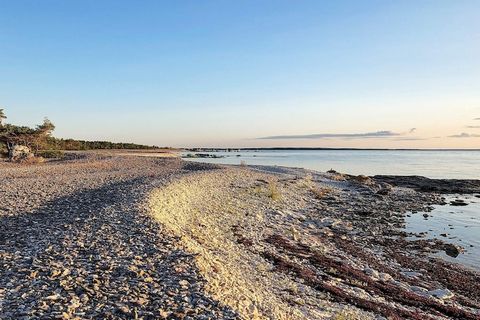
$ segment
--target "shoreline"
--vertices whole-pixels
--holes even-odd
[[[446,250],[442,240],[405,240],[407,236],[401,229],[407,211],[428,211],[431,205],[443,202],[438,193],[422,192],[369,177],[316,172],[299,168],[247,166],[225,166],[183,161],[177,158],[130,157],[118,155],[50,162],[36,166],[0,165],[0,173],[6,182],[0,188],[5,201],[0,208],[1,233],[0,250],[0,288],[0,317],[52,315],[85,317],[93,315],[127,319],[136,316],[177,317],[181,314],[230,319],[238,317],[328,319],[341,315],[369,319],[379,315],[414,319],[451,318],[478,319],[479,311],[480,273],[430,256],[431,251]],[[91,262],[84,259],[93,253],[101,256],[102,260]],[[100,305],[104,296],[110,296],[108,304]],[[231,297],[244,296],[240,305]],[[181,259],[180,266],[170,264]]]

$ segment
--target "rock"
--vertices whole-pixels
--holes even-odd
[[[10,160],[16,162],[20,162],[34,157],[34,155],[27,146],[19,145],[17,145],[13,147],[13,148],[10,152],[9,156]]]
[[[447,289],[437,289],[428,292],[428,295],[436,297],[438,299],[439,299],[443,300],[452,298],[454,295],[454,293]]]
[[[48,296],[44,299],[48,300],[55,301],[59,299],[60,299],[60,295],[58,294],[54,294],[49,296]]]
[[[416,293],[421,294],[423,295],[428,293],[428,290],[425,288],[417,286],[411,286],[410,289],[411,290]]]
[[[459,199],[456,199],[450,202],[451,207],[452,206],[466,206],[469,204],[467,203],[463,200]]]
[[[387,273],[379,273],[379,280],[386,282],[391,281],[393,279],[391,275]]]
[[[379,272],[373,269],[369,268],[365,268],[364,270],[365,274],[366,274],[371,277],[375,279],[376,280],[378,280],[380,275]]]
[[[377,192],[377,194],[383,195],[387,195],[391,193],[393,189],[392,185],[383,182],[379,184],[380,189]]]
[[[458,255],[464,251],[463,248],[455,244],[453,244],[447,243],[449,244],[445,244],[443,250],[444,248],[445,253],[450,256],[456,258]]]
[[[416,278],[422,275],[420,272],[410,271],[402,271],[404,272],[400,272],[405,276],[411,278]]]

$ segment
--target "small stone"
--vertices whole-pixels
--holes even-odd
[[[127,307],[129,306],[118,304],[117,305],[118,311],[119,309],[122,313],[127,314],[131,313],[130,312],[130,309]]]
[[[455,244],[451,244],[449,243],[444,245],[444,250],[446,254],[452,257],[456,258],[459,254],[463,252],[463,248]]]
[[[447,289],[437,289],[435,290],[429,291],[428,294],[442,300],[450,299],[450,298],[454,297],[454,293]]]
[[[45,298],[46,300],[55,301],[59,299],[60,299],[60,295],[58,294],[54,294],[49,296],[48,296]]]
[[[365,274],[366,274],[371,277],[377,279],[379,278],[379,275],[378,271],[375,270],[370,268],[365,268],[364,270]]]

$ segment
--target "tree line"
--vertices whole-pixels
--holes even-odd
[[[13,151],[16,146],[23,146],[27,147],[35,154],[42,150],[86,150],[109,149],[146,149],[159,148],[155,146],[142,145],[131,143],[117,143],[106,141],[87,141],[81,140],[56,138],[51,135],[56,126],[46,117],[42,123],[33,128],[26,126],[22,126],[6,123],[4,122],[7,118],[4,109],[0,109],[0,152],[11,156]]]

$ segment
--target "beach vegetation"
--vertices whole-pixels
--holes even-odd
[[[0,142],[7,152],[10,160],[13,160],[15,147],[22,146],[28,148],[24,150],[30,150],[34,152],[38,151],[45,142],[46,140],[51,134],[55,128],[55,125],[47,118],[44,119],[43,123],[33,128],[26,126],[20,126],[6,123],[2,120],[7,119],[3,109],[1,109],[0,116]]]
[[[277,181],[273,180],[275,179],[270,179],[268,182],[267,187],[268,195],[272,200],[276,201],[281,199],[281,193],[279,189]]]
[[[319,187],[314,185],[314,186],[311,187],[311,191],[315,197],[315,198],[320,200],[324,198],[326,196],[332,191],[331,188],[323,187]]]
[[[46,159],[59,159],[64,157],[64,152],[60,150],[41,150],[37,152],[36,155],[42,157]]]
[[[61,157],[60,150],[73,151],[80,151],[104,149],[155,149],[159,147],[152,146],[130,143],[102,141],[90,141],[58,138],[51,136],[56,126],[46,117],[42,123],[33,128],[31,127],[6,123],[7,116],[4,109],[0,109],[0,154],[6,156],[12,159],[13,155],[13,151],[16,146],[22,146],[26,147],[34,154],[44,154],[43,158],[57,158]]]

